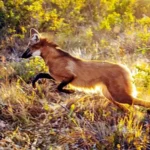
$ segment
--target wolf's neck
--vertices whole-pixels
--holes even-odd
[[[52,62],[57,58],[62,56],[61,52],[57,50],[54,48],[48,46],[46,47],[45,47],[44,51],[43,49],[42,55],[41,55],[45,62],[47,64]]]

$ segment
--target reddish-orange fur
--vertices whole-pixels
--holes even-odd
[[[44,60],[46,64],[49,68],[49,71],[52,77],[56,80],[62,82],[60,81],[66,80],[73,76],[73,80],[70,84],[74,86],[75,87],[85,89],[93,89],[97,87],[97,86],[101,87],[102,91],[102,94],[108,99],[114,102],[115,103],[124,103],[132,105],[133,104],[140,105],[146,107],[150,107],[150,102],[141,100],[138,99],[133,97],[134,87],[132,83],[131,75],[130,74],[128,70],[124,67],[120,65],[107,62],[89,61],[76,58],[65,52],[59,49],[57,45],[51,42],[49,42],[45,39],[40,39],[40,42],[31,46],[30,48],[33,53],[36,49],[40,49],[41,53],[41,56]]]
[[[98,89],[106,98],[110,100],[118,106],[121,107],[123,106],[119,103],[133,105],[131,104],[140,105],[146,107],[150,107],[150,102],[141,100],[134,97],[134,93],[135,91],[134,86],[132,82],[132,78],[128,69],[121,65],[107,62],[91,61],[84,60],[76,58],[72,56],[66,52],[62,51],[58,46],[58,45],[52,42],[48,42],[47,39],[41,39],[39,33],[34,29],[30,29],[30,39],[29,46],[25,53],[22,56],[22,58],[28,58],[32,56],[41,56],[44,60],[46,64],[49,68],[50,75],[45,73],[38,74],[34,80],[33,79],[32,85],[34,86],[36,81],[40,78],[54,79],[60,82],[60,83],[57,89],[62,92],[68,92],[68,90],[63,89],[67,84],[71,84],[75,88],[83,90],[89,90]]]

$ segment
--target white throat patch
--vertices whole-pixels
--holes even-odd
[[[32,56],[40,56],[41,55],[41,51],[40,50],[36,50],[36,51],[32,53]]]

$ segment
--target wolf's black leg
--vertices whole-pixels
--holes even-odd
[[[63,81],[58,85],[57,90],[61,92],[68,93],[69,94],[75,92],[73,90],[65,89],[63,89],[64,87],[72,81],[73,81],[74,78],[72,77],[71,79],[67,81]]]
[[[32,83],[32,85],[35,89],[36,85],[35,84],[37,81],[38,80],[41,78],[52,79],[54,80],[53,76],[52,78],[48,73],[40,73],[37,75],[36,76],[33,80]]]

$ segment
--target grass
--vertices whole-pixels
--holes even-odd
[[[73,94],[67,95],[69,94],[60,93],[56,91],[57,83],[50,80],[40,80],[37,85],[36,89],[32,89],[31,82],[34,76],[40,72],[47,72],[48,70],[43,61],[39,58],[32,58],[28,60],[22,60],[17,57],[17,61],[9,62],[0,62],[0,149],[29,150],[108,150],[120,150],[125,149],[136,150],[145,150],[150,149],[150,113],[146,108],[134,106],[135,107],[130,107],[130,111],[127,113],[121,110],[116,106],[98,94],[89,94],[77,91]],[[86,41],[80,37],[73,37],[70,42],[72,49],[67,48],[69,45],[62,47],[68,50],[73,55],[81,58],[90,59],[99,59],[103,61],[107,60],[112,62],[125,64],[132,72],[135,84],[137,88],[139,98],[149,100],[150,94],[150,79],[149,77],[150,67],[148,59],[149,57],[149,51],[147,51],[148,43],[142,46],[143,41],[140,40],[145,36],[139,39],[136,34],[129,34],[125,31],[123,38],[120,36],[110,40],[107,36],[101,36],[99,43],[94,43],[90,40],[86,47],[84,44]],[[60,37],[57,38],[59,44],[65,40]],[[80,39],[80,44],[77,49],[76,43]]]
[[[57,83],[53,82],[54,81],[43,80],[38,84],[36,89],[33,89],[30,83],[32,78],[29,74],[31,65],[33,73],[40,72],[44,68],[42,63],[42,67],[34,70],[35,66],[37,60],[31,60],[28,62],[19,62],[0,64],[1,69],[0,98],[0,145],[1,149],[30,150],[38,149],[45,150],[65,150],[69,149],[76,150],[78,149],[83,150],[95,150],[112,149],[116,150],[127,149],[133,149],[145,150],[150,148],[149,137],[150,131],[150,124],[149,122],[150,116],[147,110],[141,107],[132,107],[129,113],[126,113],[121,110],[104,98],[97,94],[86,94],[82,92],[76,92],[70,95],[59,93],[56,90]],[[139,81],[139,79],[147,75],[138,71],[135,76],[135,81],[142,86],[143,80],[149,80],[146,78]],[[29,66],[25,64],[28,63]]]
[[[142,1],[121,1],[117,3],[102,0],[100,7],[96,1],[85,3],[84,9],[81,11],[83,1],[78,1],[74,10],[69,15],[65,14],[71,10],[73,5],[66,5],[67,1],[63,4],[64,8],[60,9],[58,4],[54,0],[51,5],[48,1],[44,2],[44,8],[38,4],[34,11],[26,11],[29,6],[33,6],[39,2],[24,4],[24,1],[18,1],[16,5],[12,2],[7,1],[3,7],[3,1],[0,1],[1,14],[0,18],[2,21],[1,28],[0,43],[0,150],[93,150],[150,150],[150,110],[139,106],[130,107],[130,111],[126,113],[100,95],[96,94],[90,94],[79,92],[69,95],[56,92],[57,83],[50,80],[42,80],[37,84],[37,88],[33,89],[31,85],[31,81],[36,74],[40,72],[47,72],[48,70],[42,60],[38,58],[27,60],[22,60],[18,58],[26,47],[28,42],[29,31],[25,31],[31,27],[35,27],[41,31],[47,31],[43,35],[57,43],[63,49],[69,52],[74,56],[87,59],[98,59],[102,61],[109,61],[126,65],[131,70],[137,90],[139,99],[150,100],[150,54],[149,9],[148,0]],[[26,17],[29,18],[30,22],[28,25]],[[3,55],[9,60],[6,63]],[[43,15],[36,17],[38,12]],[[51,7],[50,11],[46,8]],[[22,16],[19,20],[18,15]],[[48,31],[52,31],[54,27],[53,33]],[[16,15],[14,14],[23,11]],[[23,21],[20,20],[22,17]]]

